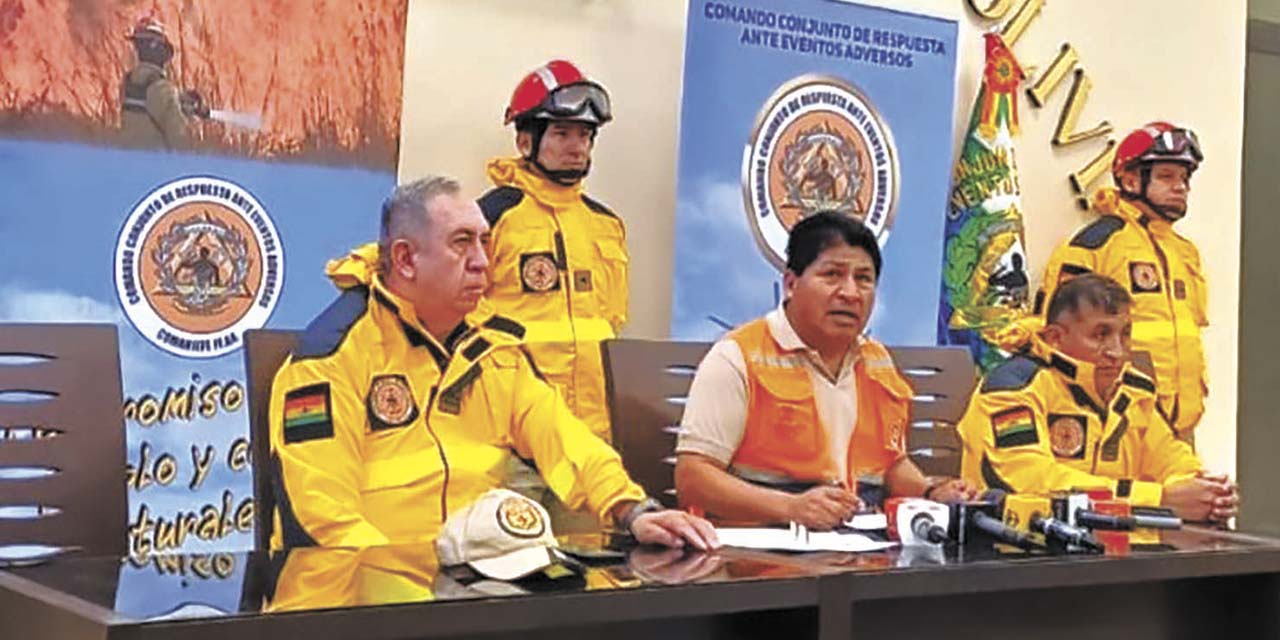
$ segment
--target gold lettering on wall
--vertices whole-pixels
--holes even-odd
[[[1034,18],[1038,16],[1045,3],[1045,0],[1025,0],[1014,15],[1001,31],[1001,35],[1007,46],[1012,47],[1021,36]]]
[[[1027,91],[1028,98],[1035,107],[1043,107],[1047,98],[1061,82],[1068,72],[1078,64],[1079,60],[1077,52],[1070,43],[1064,43],[1059,52],[1050,65]]]
[[[1107,135],[1113,130],[1112,125],[1107,121],[1102,121],[1094,127],[1085,131],[1076,131],[1076,127],[1080,114],[1083,109],[1092,86],[1092,82],[1083,69],[1076,69],[1075,76],[1067,102],[1061,113],[1054,137],[1052,141],[1054,145],[1061,146],[1073,144],[1085,140]]]
[[[1076,196],[1077,205],[1086,210],[1090,208],[1090,203],[1086,194],[1089,186],[1109,170],[1118,143],[1113,139],[1108,139],[1106,146],[1100,153],[1082,168],[1070,174],[1069,178]]]
[[[1054,60],[1027,91],[1028,99],[1034,107],[1042,108],[1049,97],[1062,82],[1068,73],[1074,71],[1072,85],[1051,142],[1055,146],[1065,146],[1092,139],[1107,136],[1114,130],[1106,119],[1088,130],[1077,131],[1078,121],[1086,103],[1093,83],[1081,64],[1079,55],[1070,43],[1064,43]],[[1108,136],[1105,148],[1082,168],[1067,176],[1076,195],[1076,204],[1087,210],[1091,204],[1086,189],[1108,171],[1117,143]],[[1022,0],[1013,16],[1002,26],[1001,35],[1008,46],[1012,47],[1045,6],[1045,0]],[[969,7],[980,17],[996,20],[1001,19],[1011,10],[1013,0],[966,0]],[[1023,69],[1031,69],[1030,65],[1023,64]]]
[[[997,20],[1003,18],[1008,11],[1012,6],[1014,0],[988,0],[984,2],[983,0],[968,0],[969,5],[973,11],[982,17],[988,19]]]

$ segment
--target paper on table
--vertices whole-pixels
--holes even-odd
[[[717,536],[723,545],[734,547],[769,550],[806,551],[872,552],[896,546],[897,542],[880,542],[858,533],[809,532],[807,544],[804,540],[797,540],[791,532],[785,529],[761,528],[716,528]]]
[[[866,513],[864,514],[856,514],[850,520],[845,523],[846,526],[857,530],[882,530],[887,528],[888,524],[886,515],[882,513]]]

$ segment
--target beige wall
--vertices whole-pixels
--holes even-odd
[[[410,178],[434,171],[459,175],[477,194],[484,189],[483,164],[491,156],[512,152],[512,133],[500,126],[501,112],[522,73],[555,56],[573,59],[608,86],[614,97],[617,119],[602,132],[588,190],[612,205],[627,222],[633,262],[630,336],[665,337],[670,314],[676,149],[686,3],[679,0],[410,0],[400,176]],[[1246,3],[1198,0],[1059,0],[1050,2],[1013,50],[1025,66],[1046,67],[1063,42],[1073,43],[1095,86],[1080,121],[1084,128],[1106,118],[1122,133],[1156,117],[1184,123],[1198,131],[1208,158],[1195,179],[1191,213],[1179,228],[1197,242],[1205,258],[1211,290],[1210,323],[1206,336],[1212,391],[1206,421],[1199,434],[1199,450],[1212,468],[1234,471],[1235,449],[1241,149]],[[1066,175],[1086,163],[1101,147],[1096,141],[1053,150],[1049,143],[1069,86],[1065,82],[1041,110],[1022,102],[1023,132],[1018,147],[1027,223],[1028,250],[1035,277],[1054,244],[1092,216],[1075,208]],[[875,0],[874,4],[957,19],[961,25],[955,122],[966,123],[982,66],[981,34],[991,25],[974,17],[963,0]],[[940,145],[939,152],[954,155],[953,149]]]

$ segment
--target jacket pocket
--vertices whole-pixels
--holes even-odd
[[[1189,288],[1187,304],[1192,314],[1192,318],[1198,326],[1203,327],[1208,325],[1207,312],[1207,284],[1204,275],[1190,262],[1186,262],[1186,270],[1189,276],[1188,281]]]
[[[604,281],[596,285],[597,296],[606,317],[616,327],[625,321],[628,289],[628,277],[629,259],[622,238],[596,239],[595,243],[599,259],[600,271]]]
[[[752,409],[758,412],[758,417],[750,416],[747,422],[757,424],[769,446],[775,449],[780,457],[795,459],[809,459],[825,450],[825,433],[819,421],[816,409],[816,401],[809,377],[806,373],[801,375],[771,376],[762,376],[755,388],[760,397],[752,402]]]

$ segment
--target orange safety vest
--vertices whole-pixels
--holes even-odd
[[[839,478],[819,414],[811,377],[805,366],[803,352],[783,350],[771,334],[765,319],[760,318],[738,328],[729,335],[740,347],[746,364],[748,415],[743,438],[731,461],[731,467],[742,467],[799,482],[840,482],[852,488],[859,477],[882,475],[896,462],[907,455],[905,438],[913,390],[894,364],[888,350],[878,342],[864,337],[858,343],[855,367],[855,384],[857,396],[857,423],[846,457],[850,477]]]

